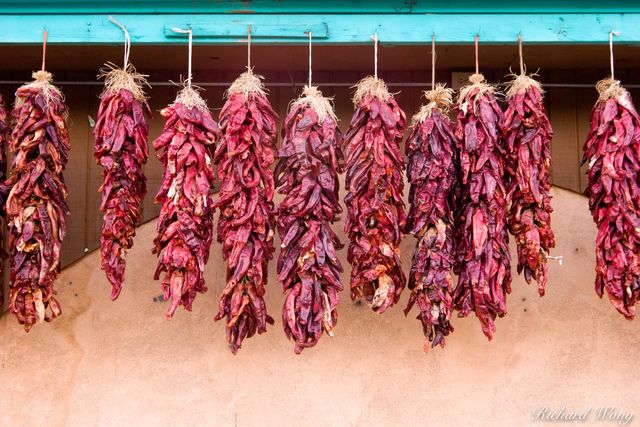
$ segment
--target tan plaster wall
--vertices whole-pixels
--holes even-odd
[[[585,197],[555,189],[553,223],[559,247],[553,253],[564,255],[564,265],[551,264],[547,296],[538,298],[535,286],[516,278],[509,300],[509,314],[498,322],[494,342],[486,342],[476,318],[454,319],[455,331],[445,348],[422,354],[422,331],[413,316],[405,318],[401,309],[409,294],[405,292],[400,305],[379,316],[364,306],[354,305],[344,292],[335,338],[323,337],[319,345],[296,357],[279,324],[279,315],[283,298],[272,261],[267,297],[269,311],[278,322],[265,334],[249,339],[235,358],[225,347],[224,324],[212,322],[224,280],[224,267],[218,243],[213,246],[206,274],[209,291],[197,297],[192,314],[180,309],[171,322],[164,318],[166,303],[153,302],[160,293],[159,283],[151,280],[156,260],[150,251],[155,225],[153,221],[140,227],[134,248],[129,254],[125,288],[117,302],[111,303],[107,281],[99,267],[99,252],[94,252],[63,271],[57,285],[64,315],[50,324],[39,325],[26,335],[10,314],[0,318],[0,426],[183,425],[279,426],[284,425],[407,425],[411,426],[478,425],[529,425],[534,409],[543,406],[572,410],[611,405],[622,411],[640,411],[636,378],[640,334],[637,323],[624,320],[607,301],[599,300],[593,291],[595,230],[589,215]],[[406,236],[402,245],[404,266],[408,270],[414,239]],[[345,250],[340,255],[347,267]]]

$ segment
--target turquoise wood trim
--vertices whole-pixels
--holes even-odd
[[[129,28],[133,44],[183,44],[185,40],[166,31],[167,27],[194,27],[194,44],[232,44],[244,42],[246,29],[250,23],[253,27],[255,44],[305,44],[304,31],[318,31],[317,44],[353,44],[370,43],[370,35],[376,31],[382,44],[425,44],[434,32],[439,43],[470,43],[477,32],[482,43],[514,43],[521,31],[525,43],[606,43],[610,29],[620,31],[615,43],[640,43],[640,13],[622,14],[360,14],[300,14],[284,15],[248,14],[227,15],[223,14],[203,15],[116,15],[117,19]],[[0,44],[41,43],[42,30],[46,27],[49,31],[49,42],[56,44],[116,44],[122,41],[122,32],[108,21],[108,15],[0,15]]]
[[[174,0],[137,1],[115,0],[98,0],[94,2],[87,2],[79,0],[65,1],[62,8],[60,1],[52,0],[36,0],[28,4],[18,1],[0,1],[0,9],[8,13],[32,14],[37,13],[78,13],[82,14],[101,13],[161,13],[165,14],[182,13],[318,13],[328,12],[333,13],[410,13],[414,2],[405,0],[330,0],[318,1],[296,0],[227,0],[223,1],[201,0],[184,1]]]
[[[4,1],[0,0],[0,9],[3,13],[28,14],[53,14],[138,13],[142,14],[159,13],[169,14],[180,13],[344,13],[527,13],[621,13],[640,12],[640,3],[636,0],[609,0],[605,1],[589,0],[538,0],[534,1],[514,0],[333,0],[314,1],[310,0],[193,0],[189,1],[169,0],[132,0],[95,0],[91,2],[76,0],[62,1],[58,0]]]

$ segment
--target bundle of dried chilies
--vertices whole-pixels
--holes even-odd
[[[220,113],[219,119],[222,135],[220,143],[216,148],[214,159],[222,185],[215,206],[220,209],[217,240],[223,244],[223,255],[227,263],[227,282],[222,294],[216,320],[227,318],[226,337],[232,352],[236,353],[245,337],[250,337],[257,333],[266,332],[266,323],[273,324],[273,319],[267,314],[264,298],[268,261],[272,258],[274,250],[273,243],[275,220],[273,209],[274,179],[270,167],[274,161],[277,116],[269,103],[260,77],[248,69],[227,90],[227,100]]]
[[[500,136],[500,125],[503,113],[494,95],[495,88],[487,84],[481,74],[473,74],[469,79],[471,83],[460,91],[458,102],[458,119],[456,131],[461,169],[461,195],[456,223],[457,243],[457,256],[456,271],[459,275],[458,284],[454,292],[454,305],[463,318],[473,310],[480,321],[484,334],[491,340],[495,328],[494,319],[507,313],[506,296],[510,291],[511,278],[507,228],[507,200],[505,176],[505,148]]]
[[[404,226],[405,220],[404,204],[402,199],[404,160],[399,148],[406,122],[405,116],[382,80],[374,77],[366,77],[358,83],[353,100],[356,109],[345,137],[346,191],[345,201],[348,212],[345,229],[349,237],[348,259],[352,266],[351,281],[351,299],[364,298],[374,311],[382,312],[397,302],[405,285],[405,277],[401,267],[399,248],[401,237],[400,229]]]
[[[640,119],[627,90],[622,87],[619,82],[610,78],[601,81],[596,85],[600,96],[592,111],[590,132],[584,145],[583,163],[588,162],[588,185],[584,193],[589,199],[589,206],[598,229],[596,244],[596,273],[595,290],[601,298],[607,290],[608,297],[616,309],[628,319],[633,319],[635,315],[635,306],[640,296],[640,183],[639,179],[640,163]]]
[[[510,82],[507,92],[507,107],[502,125],[502,134],[507,150],[508,161],[506,169],[509,176],[510,185],[508,196],[511,202],[508,220],[509,230],[516,240],[518,256],[518,273],[524,272],[524,276],[527,283],[534,279],[538,282],[539,295],[544,295],[547,278],[547,257],[549,250],[556,245],[550,222],[552,212],[549,175],[551,161],[550,144],[553,132],[544,107],[540,83],[523,73]]]
[[[407,175],[410,186],[409,201],[410,207],[406,223],[405,231],[415,236],[418,240],[414,251],[408,286],[412,291],[405,311],[406,315],[416,303],[420,312],[417,318],[421,321],[426,339],[424,349],[428,350],[430,341],[432,347],[445,345],[445,337],[454,330],[450,323],[452,308],[453,274],[452,270],[455,258],[453,238],[453,215],[455,208],[458,178],[454,125],[446,114],[452,103],[452,90],[439,85],[424,94],[429,103],[423,106],[413,118],[412,131],[406,143],[406,152],[409,160],[407,170]]]
[[[11,172],[5,184],[10,190],[6,203],[6,212],[10,233],[9,243],[11,259],[9,308],[27,331],[36,323],[43,320],[50,321],[62,313],[53,286],[60,268],[61,245],[66,232],[66,219],[69,212],[66,200],[67,193],[62,173],[67,163],[70,146],[66,124],[67,110],[62,93],[51,83],[53,75],[43,70],[33,73],[34,81],[17,88],[15,106],[12,114],[14,125],[9,146],[13,156]]]
[[[143,167],[148,158],[147,138],[148,132],[147,120],[151,114],[142,87],[146,82],[144,76],[136,72],[130,64],[122,69],[107,63],[107,68],[101,75],[106,80],[93,133],[95,141],[95,156],[98,162],[103,168],[103,182],[99,190],[102,194],[100,209],[104,214],[101,237],[101,265],[112,287],[111,299],[115,300],[121,292],[124,277],[126,252],[132,247],[135,234],[135,227],[141,216],[141,204],[146,192],[146,182]]]
[[[293,102],[284,123],[282,148],[277,152],[278,162],[275,173],[278,190],[285,197],[278,207],[277,226],[282,242],[278,263],[279,278],[287,295],[284,303],[282,319],[286,335],[295,341],[295,352],[299,353],[305,348],[314,346],[325,331],[332,337],[332,330],[337,321],[338,294],[342,290],[341,279],[342,267],[335,250],[343,247],[331,227],[341,210],[338,195],[338,173],[342,170],[341,135],[331,103],[316,87],[305,87],[302,97]]]
[[[6,157],[7,141],[10,131],[9,121],[5,104],[2,95],[0,95],[0,217],[5,218],[5,211],[6,189],[2,184],[6,178]],[[4,250],[3,245],[0,244],[0,258],[5,259],[7,255]],[[4,297],[2,287],[0,285],[0,306],[4,303]],[[0,242],[4,242],[4,231],[0,229]],[[3,274],[2,264],[0,261],[0,274]]]
[[[165,121],[163,132],[153,143],[164,168],[164,172],[161,187],[156,196],[156,202],[161,204],[154,251],[159,257],[154,279],[158,280],[163,272],[162,285],[164,300],[172,299],[166,315],[171,318],[180,304],[189,311],[198,292],[205,292],[204,268],[208,258],[212,238],[213,216],[214,209],[211,194],[215,177],[210,154],[216,141],[220,135],[219,127],[211,116],[206,104],[195,89],[188,86],[180,91],[173,103],[160,112]]]

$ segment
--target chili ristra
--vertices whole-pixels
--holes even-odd
[[[164,167],[162,182],[155,199],[161,206],[157,224],[157,235],[153,252],[158,254],[158,262],[154,277],[157,281],[162,276],[162,289],[165,300],[172,299],[166,314],[168,318],[172,317],[180,304],[189,312],[196,295],[206,291],[204,276],[205,265],[208,260],[213,231],[213,203],[211,194],[215,178],[211,160],[211,152],[220,134],[219,127],[212,117],[205,102],[194,88],[186,87],[181,90],[173,103],[161,111],[161,116],[166,120],[163,131],[153,144]]]
[[[347,193],[344,200],[347,206],[348,215],[345,224],[345,230],[349,236],[348,259],[352,267],[350,288],[352,299],[363,298],[373,310],[382,313],[398,301],[406,280],[401,266],[399,245],[401,240],[401,230],[405,222],[404,204],[402,200],[404,160],[399,148],[406,124],[406,117],[382,80],[369,76],[358,82],[353,100],[356,109],[344,139]]]
[[[555,246],[554,234],[551,228],[551,186],[549,178],[551,161],[550,144],[553,134],[552,127],[545,111],[540,83],[525,74],[520,74],[510,84],[507,91],[507,107],[502,125],[502,134],[507,150],[507,171],[510,183],[509,193],[510,205],[508,219],[509,230],[516,240],[518,259],[517,273],[524,272],[525,282],[530,283],[532,279],[537,280],[539,296],[544,295],[547,282],[547,256],[551,248]]]
[[[409,200],[410,206],[404,231],[415,236],[418,240],[414,251],[408,284],[411,294],[405,310],[407,315],[415,303],[420,311],[417,319],[421,321],[424,334],[426,338],[424,350],[438,345],[445,346],[445,337],[453,331],[450,321],[452,310],[453,275],[452,271],[455,255],[452,226],[458,188],[458,172],[456,151],[455,126],[446,114],[452,103],[452,90],[439,85],[435,89],[424,93],[428,101],[413,118],[412,130],[406,142],[406,153],[408,157],[407,177],[410,184]]]
[[[274,252],[273,239],[275,224],[273,197],[275,189],[273,173],[270,167],[274,163],[275,141],[277,134],[277,116],[268,101],[260,77],[248,70],[237,79],[227,91],[227,100],[220,112],[219,121],[222,132],[222,138],[215,151],[214,162],[217,166],[221,186],[215,206],[220,209],[217,238],[223,245],[223,256],[227,263],[226,285],[222,293],[216,320],[227,317],[226,336],[231,350],[234,354],[240,349],[243,339],[266,331],[266,323],[273,324],[273,320],[267,313],[264,297],[268,271],[268,263]]]
[[[7,146],[7,142],[10,132],[10,126],[7,112],[3,97],[0,94],[0,216],[6,220],[6,203],[7,189],[4,185],[6,177],[6,163],[7,159],[6,154]],[[0,247],[0,258],[5,259],[8,257],[3,247]],[[0,307],[4,302],[4,296],[2,286],[0,286]],[[0,242],[4,242],[4,229],[0,229]],[[3,264],[0,260],[0,274],[3,274]]]
[[[635,317],[635,305],[640,297],[640,190],[639,186],[640,156],[640,119],[629,94],[616,80],[604,79],[597,84],[599,97],[591,113],[591,127],[584,145],[583,164],[588,163],[588,184],[584,194],[589,198],[589,206],[598,229],[596,241],[596,272],[595,289],[601,298],[606,290],[610,301],[617,310],[629,320]]]
[[[507,198],[505,176],[505,164],[506,150],[500,134],[500,125],[503,120],[503,113],[494,95],[495,88],[485,83],[483,75],[475,74],[470,77],[471,84],[463,88],[459,95],[456,133],[461,169],[461,195],[458,213],[456,217],[457,253],[456,271],[459,275],[453,298],[455,307],[463,318],[473,310],[480,321],[483,332],[491,340],[495,330],[495,318],[507,314],[506,296],[510,291],[511,277],[507,225]]]
[[[55,297],[54,282],[60,269],[60,261],[62,242],[66,233],[66,220],[69,210],[66,201],[67,192],[63,177],[63,171],[67,163],[70,146],[66,122],[68,112],[62,93],[51,83],[52,75],[44,70],[33,73],[34,81],[17,88],[15,105],[12,114],[14,124],[10,142],[12,157],[12,168],[6,183],[10,189],[6,204],[6,211],[10,234],[9,238],[10,256],[10,286],[9,309],[27,331],[38,322],[52,320],[61,314],[61,306]]]
[[[146,101],[141,85],[146,83],[143,76],[135,72],[131,64],[124,70],[107,63],[108,69],[101,75],[105,77],[105,88],[102,94],[96,122],[94,127],[95,155],[97,161],[103,168],[103,181],[99,190],[102,195],[100,209],[104,214],[101,235],[101,266],[112,286],[111,300],[116,300],[122,289],[126,262],[125,257],[128,250],[132,247],[136,224],[140,220],[142,201],[146,193],[146,179],[142,169],[148,158],[148,149],[147,145],[148,127],[147,121],[151,115],[151,111]]]
[[[295,341],[295,352],[299,354],[305,348],[315,346],[324,332],[331,336],[338,317],[337,310],[339,293],[342,289],[341,280],[342,267],[335,251],[343,246],[330,226],[341,212],[338,193],[339,188],[338,175],[342,170],[341,135],[331,103],[316,87],[305,87],[302,97],[293,102],[285,121],[282,133],[282,146],[276,155],[279,160],[274,173],[278,190],[284,197],[277,210],[277,228],[282,241],[278,264],[279,278],[287,295],[284,303],[282,319],[286,336]]]

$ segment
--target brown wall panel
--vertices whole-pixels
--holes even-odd
[[[591,89],[576,89],[576,107],[577,129],[577,142],[579,149],[579,159],[582,159],[582,148],[588,134],[590,127],[590,116],[593,105],[597,98],[597,93],[594,87]],[[588,164],[586,163],[580,167],[579,180],[579,190],[582,194],[586,188],[587,182],[586,172],[588,168]]]
[[[102,213],[98,210],[102,199],[98,190],[102,183],[102,167],[98,165],[94,156],[94,143],[92,134],[88,142],[87,169],[86,208],[86,228],[85,243],[88,250],[91,251],[97,249],[100,243],[100,236],[103,218]],[[95,121],[97,117],[99,102],[99,97],[102,87],[92,87],[91,92],[90,110],[86,113]]]
[[[593,106],[597,99],[598,95],[594,84],[605,76],[602,71],[595,69],[580,70],[580,78],[593,82],[593,86],[588,88],[581,88],[575,89],[576,93],[576,108],[577,130],[577,142],[579,150],[579,162],[582,157],[582,149],[590,128],[590,117]],[[585,164],[580,167],[580,185],[579,190],[582,194],[586,188],[587,182],[586,172],[589,164]]]
[[[580,191],[579,149],[577,128],[576,105],[576,94],[575,89],[565,88],[551,88],[548,93],[550,104],[550,117],[555,133],[551,148],[552,154],[552,179],[554,184],[573,191]],[[573,72],[562,72],[549,73],[551,81],[565,81],[572,78]]]
[[[159,111],[174,99],[177,87],[156,87],[149,91],[149,104],[152,111],[152,117],[149,126],[149,136],[148,141],[149,159],[144,168],[144,172],[147,179],[147,193],[143,202],[142,211],[142,218],[141,222],[146,222],[158,215],[159,207],[154,202],[155,195],[160,185],[162,174],[162,166],[158,159],[152,145],[153,141],[160,133],[163,127],[163,121]]]
[[[61,264],[65,266],[83,256],[85,252],[86,223],[87,219],[86,210],[86,195],[88,182],[87,157],[90,153],[91,131],[88,121],[88,115],[91,99],[91,91],[84,87],[72,87],[62,88],[69,110],[68,127],[71,145],[67,167],[64,173],[64,177],[68,193],[67,201],[71,214],[68,219],[68,224],[67,234],[64,240]]]

